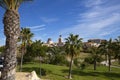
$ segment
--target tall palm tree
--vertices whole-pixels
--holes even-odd
[[[71,76],[72,68],[73,58],[78,55],[79,55],[82,45],[82,38],[79,38],[79,35],[76,35],[70,34],[68,38],[64,39],[66,40],[65,45],[65,51],[67,54],[68,55],[72,58],[71,59],[69,67],[69,73],[68,78],[71,79],[72,77]]]
[[[34,34],[32,33],[31,32],[29,28],[20,28],[22,29],[20,33],[20,37],[19,38],[22,43],[21,46],[21,60],[20,71],[22,71],[22,66],[23,60],[23,56],[26,52],[26,46],[30,45],[31,41],[31,37],[32,38]]]
[[[16,57],[17,43],[16,45],[19,36],[20,34],[20,23],[18,9],[22,2],[23,3],[25,1],[29,1],[27,0],[0,0],[0,6],[6,10],[4,16],[3,20],[4,28],[4,33],[6,37],[5,51],[4,58],[4,66],[2,72],[1,80],[15,80],[15,73],[16,61]]]

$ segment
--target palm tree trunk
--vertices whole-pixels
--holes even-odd
[[[94,70],[96,70],[96,59],[94,59]]]
[[[111,55],[108,55],[109,65],[108,66],[110,72],[111,70]]]
[[[24,55],[26,52],[26,47],[25,42],[22,43],[24,43],[22,47],[21,60],[20,68],[20,72],[22,72],[22,68]]]
[[[22,67],[23,61],[23,56],[24,52],[22,48],[21,56],[21,60],[20,67],[20,73],[22,71]]]
[[[118,63],[120,66],[120,55],[118,58]]]
[[[4,25],[4,33],[6,37],[5,51],[4,58],[4,62],[2,72],[1,78],[0,80],[15,80],[16,64],[17,60],[16,59],[17,47],[17,43],[18,37],[20,33],[19,24],[19,14],[15,11],[11,10],[7,10],[5,13],[3,21]]]
[[[73,56],[71,56],[71,59],[69,67],[69,73],[68,78],[71,79],[72,79],[71,75],[72,71],[72,66],[73,60]]]

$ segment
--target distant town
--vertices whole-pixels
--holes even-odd
[[[60,46],[64,46],[65,45],[65,41],[64,43],[63,40],[62,35],[60,35],[57,42],[53,42],[51,38],[48,38],[47,42],[42,44],[45,45],[49,47]],[[90,39],[86,42],[83,42],[83,45],[87,47],[93,46],[97,47],[103,42],[108,41],[104,39]]]

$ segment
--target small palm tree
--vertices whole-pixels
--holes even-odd
[[[22,71],[22,66],[23,60],[23,56],[26,52],[26,46],[30,45],[31,41],[32,42],[31,38],[32,38],[34,34],[32,33],[31,32],[29,28],[22,28],[22,31],[21,29],[19,40],[22,42],[21,47],[21,62],[20,71]]]
[[[4,16],[3,20],[4,28],[4,33],[6,37],[5,51],[4,56],[4,66],[2,71],[1,80],[15,80],[15,72],[16,62],[16,58],[17,42],[18,38],[20,34],[20,23],[18,9],[22,2],[23,3],[25,1],[29,1],[27,0],[0,0],[0,6],[6,10]]]
[[[112,39],[109,39],[109,41],[107,41],[101,44],[100,47],[104,50],[102,52],[106,55],[108,59],[107,58],[108,62],[108,69],[110,72],[111,68],[111,56],[113,55],[114,51],[114,42],[113,44]]]
[[[92,46],[90,49],[92,58],[93,58],[94,64],[94,70],[96,70],[96,66],[97,58],[98,60],[101,56],[100,51],[101,50],[97,47]]]
[[[106,64],[108,61],[107,52],[108,44],[107,46],[107,41],[105,41],[100,44],[99,49],[102,51],[99,51],[103,54],[101,55],[105,55]]]
[[[82,38],[79,38],[79,35],[76,35],[70,34],[68,38],[64,39],[66,40],[65,45],[65,51],[67,54],[68,55],[72,58],[71,59],[69,67],[69,73],[68,78],[71,79],[72,77],[71,76],[72,68],[73,58],[78,55],[79,55],[82,45]]]
[[[119,59],[118,60],[118,64],[120,64],[120,37],[119,35],[117,39],[115,39],[116,43],[116,49],[115,52],[116,50],[115,58]]]

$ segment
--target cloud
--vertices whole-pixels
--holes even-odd
[[[45,28],[42,28],[38,29],[34,29],[31,31],[39,31],[47,29]]]
[[[105,36],[110,35],[116,31],[120,30],[119,26],[120,18],[120,5],[116,4],[117,5],[113,5],[111,2],[109,6],[105,6],[101,4],[106,4],[108,3],[107,0],[103,1],[104,0],[89,0],[88,2],[87,0],[85,6],[87,6],[86,11],[87,9],[87,11],[80,13],[79,14],[78,18],[80,19],[76,20],[78,23],[68,28],[66,28],[60,31],[60,33],[64,34],[65,35],[70,33],[79,34],[81,37],[86,38],[101,38]],[[95,6],[100,6],[98,7]]]
[[[36,26],[26,27],[29,28],[33,31],[39,31],[47,29],[44,27],[47,25],[37,25],[39,26]]]
[[[35,28],[39,29],[37,28],[42,28],[46,26],[44,25],[37,25],[39,26],[35,26],[27,27],[31,29],[37,29]]]
[[[46,23],[50,23],[58,21],[58,19],[57,18],[53,18],[41,17],[41,20]]]
[[[106,2],[106,0],[88,0],[85,2],[85,6],[88,7],[93,7],[98,6]]]
[[[101,36],[105,36],[111,34],[111,32],[103,32],[99,35]]]

